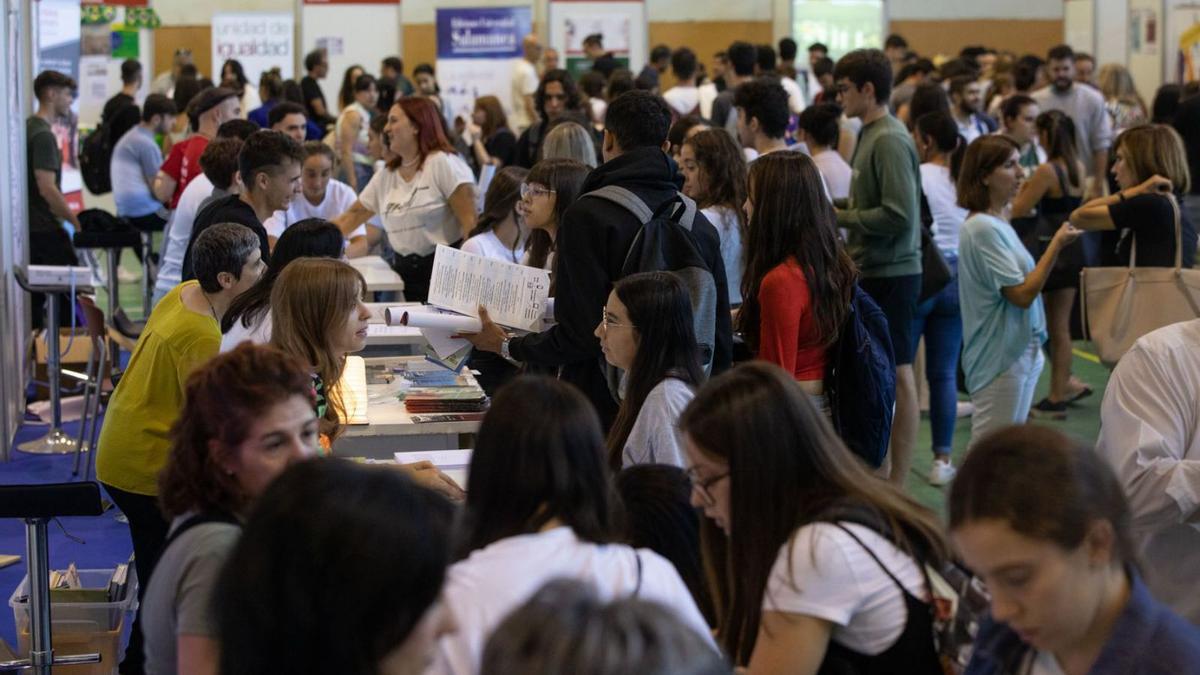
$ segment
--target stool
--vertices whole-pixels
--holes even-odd
[[[123,248],[140,249],[143,245],[141,234],[126,223],[98,209],[90,209],[80,214],[81,224],[90,222],[82,216],[90,212],[97,211],[114,222],[124,224],[123,228],[118,225],[111,230],[87,229],[76,232],[73,237],[73,243],[76,249],[92,249],[105,251],[107,259],[107,279],[106,294],[109,317],[115,316],[120,306],[118,286],[118,260],[120,252]],[[117,358],[119,349],[114,340],[109,347],[113,356]],[[136,334],[130,338],[136,339]]]
[[[61,294],[89,290],[88,286],[71,288],[63,286],[33,286],[29,284],[23,269],[14,267],[14,274],[20,286],[28,292],[46,293],[48,305],[47,340],[47,362],[48,386],[52,416],[52,425],[46,437],[18,446],[18,450],[33,454],[66,454],[75,452],[77,441],[62,430],[61,389],[61,354],[59,344],[59,317],[61,313]]]
[[[0,663],[0,671],[28,670],[49,675],[55,666],[99,663],[101,656],[96,653],[55,657],[52,645],[51,605],[49,584],[48,521],[61,516],[95,516],[103,513],[98,483],[91,482],[34,485],[18,485],[0,486],[0,518],[20,518],[26,522],[26,552],[28,564],[31,648],[29,658]]]
[[[143,267],[143,272],[141,281],[143,300],[143,320],[147,319],[151,312],[151,302],[157,274],[157,266],[153,260],[153,233],[158,232],[163,232],[166,226],[166,221],[155,219],[152,223],[148,221],[149,217],[134,219],[128,221],[140,235]]]

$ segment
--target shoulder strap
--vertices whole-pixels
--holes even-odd
[[[1057,162],[1050,162],[1051,165],[1057,177],[1060,189],[1065,197],[1069,196],[1069,192],[1064,171]]]
[[[1180,209],[1174,194],[1168,193],[1163,195],[1168,201],[1173,209],[1176,251],[1175,249],[1175,255],[1174,268],[1177,273],[1181,270],[1182,262],[1182,238],[1181,215]]]
[[[587,193],[583,195],[607,200],[621,206],[632,213],[643,225],[649,222],[655,214],[646,203],[632,191],[616,185],[608,185]]]
[[[891,579],[903,596],[913,596],[908,590],[870,548],[841,522],[827,521],[843,531],[862,547],[866,552],[877,564],[887,576]],[[931,603],[933,598],[933,587],[924,564],[918,559],[912,558],[913,562],[918,568],[922,575]]]
[[[632,595],[635,597],[639,596],[643,581],[643,564],[639,553],[636,548],[633,550],[635,555],[636,569],[636,583],[634,591]]]
[[[164,543],[161,550],[165,552],[173,542],[180,538],[185,532],[199,525],[218,522],[238,525],[238,520],[229,514],[219,513],[201,513],[192,516],[185,520],[171,532],[169,536]]]

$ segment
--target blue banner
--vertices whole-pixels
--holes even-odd
[[[437,40],[437,59],[509,59],[523,56],[521,41],[532,29],[531,7],[525,6],[502,8],[453,8],[436,10]]]

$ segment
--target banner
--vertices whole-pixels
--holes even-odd
[[[292,12],[231,12],[213,14],[211,27],[212,41],[212,72],[217,80],[225,60],[235,59],[241,62],[249,82],[258,83],[262,73],[277,66],[285,79],[292,78],[295,58],[294,41],[294,20]]]
[[[442,87],[441,95],[447,119],[453,121],[457,116],[469,121],[476,98],[486,95],[496,96],[507,111],[512,111],[511,86],[514,60],[522,57],[522,39],[532,31],[532,14],[529,6],[522,7],[437,9],[436,19],[437,35],[437,75]]]
[[[564,57],[564,66],[576,79],[591,68],[591,62],[582,48],[583,39],[592,34],[601,34],[605,52],[610,53],[621,66],[637,74],[646,62],[647,26],[644,2],[555,0],[549,3],[550,45]]]
[[[54,70],[70,76],[78,83],[80,79],[82,9],[77,1],[41,0],[35,3],[37,14],[37,29],[33,71],[35,75],[45,70]],[[67,116],[56,119],[52,124],[52,129],[58,141],[63,160],[61,190],[69,206],[76,212],[82,210],[82,177],[78,167],[79,119],[79,100],[77,96],[71,111]]]

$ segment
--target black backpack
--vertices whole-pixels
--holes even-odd
[[[110,128],[102,121],[82,142],[78,158],[83,181],[90,192],[98,195],[107,193],[112,191],[110,168],[115,141],[111,137]]]
[[[828,349],[825,383],[834,426],[849,449],[873,467],[881,466],[888,449],[895,403],[895,359],[886,317],[875,302],[856,283],[850,305],[850,310],[833,345]]]

